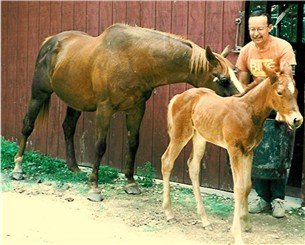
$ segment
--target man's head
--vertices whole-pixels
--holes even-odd
[[[262,10],[255,10],[250,14],[249,19],[249,23],[248,28],[249,26],[249,32],[251,39],[255,44],[261,48],[263,48],[265,44],[266,44],[269,37],[269,33],[272,29],[273,27],[271,23],[271,19],[269,14]]]

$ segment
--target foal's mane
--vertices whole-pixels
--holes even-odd
[[[247,85],[247,86],[242,93],[240,93],[232,96],[237,97],[241,97],[243,96],[253,89],[258,85],[267,79],[269,78],[267,78],[263,80],[259,79],[258,79]]]

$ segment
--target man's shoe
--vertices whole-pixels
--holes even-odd
[[[249,208],[248,206],[249,212],[250,213],[259,213],[263,211],[270,210],[271,208],[271,207],[270,203],[266,202],[263,198],[259,197],[258,198],[249,203]]]
[[[272,206],[272,213],[273,217],[280,218],[284,217],[285,215],[285,209],[284,200],[280,199],[276,198],[278,199],[274,199],[271,204]]]

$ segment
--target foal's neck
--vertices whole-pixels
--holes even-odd
[[[243,99],[248,102],[248,103],[251,107],[255,118],[260,119],[261,123],[263,123],[267,118],[270,114],[272,110],[271,100],[269,99],[271,90],[272,90],[272,86],[268,78],[261,82],[261,83],[251,90],[245,95],[241,98]]]

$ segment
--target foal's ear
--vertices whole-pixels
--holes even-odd
[[[278,77],[275,71],[274,71],[268,67],[263,64],[262,66],[263,70],[269,78],[271,82],[272,83],[276,83],[274,82],[278,81]]]
[[[209,62],[212,66],[217,66],[219,62],[217,58],[215,56],[211,50],[209,46],[207,46],[206,49],[206,57]]]
[[[291,66],[287,61],[283,66],[281,70],[281,74],[286,74],[290,76],[291,77],[293,77],[292,71],[292,67]]]

